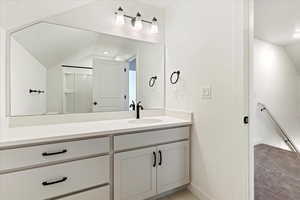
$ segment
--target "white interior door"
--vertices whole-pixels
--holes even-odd
[[[161,193],[169,190],[189,183],[190,179],[189,174],[189,141],[185,141],[171,144],[163,145],[157,147],[158,153],[157,181],[157,193]]]
[[[114,194],[115,200],[143,200],[153,196],[156,194],[156,165],[154,165],[154,159],[156,148],[152,147],[153,148],[148,148],[116,154],[114,160]]]
[[[123,111],[128,110],[129,94],[129,74],[128,63],[124,62],[112,61],[108,61],[100,59],[94,59],[93,62],[93,100],[94,104],[93,109],[94,112],[107,111]]]

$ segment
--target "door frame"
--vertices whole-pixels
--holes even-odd
[[[252,131],[253,127],[251,123],[252,114],[251,110],[252,110],[254,105],[253,102],[253,73],[254,69],[253,67],[254,59],[253,55],[254,37],[254,0],[244,0],[246,4],[247,8],[247,15],[245,15],[245,21],[248,28],[246,32],[247,36],[248,43],[247,48],[246,46],[248,52],[247,56],[248,56],[246,65],[247,65],[248,70],[247,74],[248,78],[247,84],[248,90],[248,107],[249,117],[250,121],[248,129],[249,153],[248,158],[249,156],[249,175],[248,173],[249,181],[249,200],[253,200],[255,199],[254,192],[254,150],[252,142]]]

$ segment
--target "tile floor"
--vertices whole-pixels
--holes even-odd
[[[199,199],[195,197],[192,193],[186,190],[181,190],[183,191],[179,191],[169,196],[165,197],[161,199],[158,200],[199,200]]]

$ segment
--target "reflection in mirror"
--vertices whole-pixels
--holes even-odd
[[[27,115],[77,113],[120,111],[129,111],[131,102],[141,101],[145,109],[163,109],[164,98],[163,83],[164,71],[163,46],[159,44],[151,44],[74,28],[46,23],[39,23],[14,33],[11,37],[10,87],[11,99],[10,116]],[[149,87],[148,82],[154,75],[159,76],[154,87]]]

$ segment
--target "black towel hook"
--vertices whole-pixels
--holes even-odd
[[[157,76],[154,76],[150,78],[149,83],[149,87],[153,87],[154,86],[156,81],[158,78]]]
[[[30,94],[35,93],[39,94],[44,93],[46,92],[42,90],[29,89],[29,92]]]
[[[180,75],[180,71],[178,70],[179,71],[175,71],[171,74],[170,79],[171,84],[176,84],[178,82]],[[176,79],[174,80],[173,78],[176,74]]]

